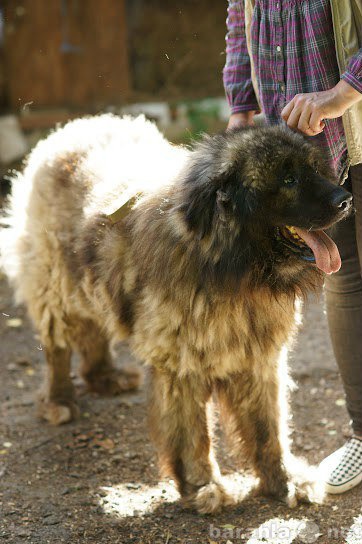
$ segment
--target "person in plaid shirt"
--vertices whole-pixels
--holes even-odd
[[[339,272],[326,278],[326,293],[328,320],[332,342],[346,393],[347,408],[351,417],[353,436],[346,444],[321,463],[328,493],[341,493],[359,484],[362,480],[362,344],[361,340],[362,316],[362,162],[351,167],[342,118],[347,110],[362,99],[362,48],[348,60],[347,69],[340,75],[337,57],[330,0],[257,0],[251,3],[244,0],[229,0],[226,43],[226,63],[223,73],[224,87],[231,111],[228,129],[254,125],[254,115],[261,110],[268,125],[284,122],[292,129],[300,131],[323,147],[342,183],[349,170],[346,187],[353,193],[356,215],[339,224],[333,236],[340,250],[343,266]],[[246,28],[246,3],[253,6],[251,26]]]

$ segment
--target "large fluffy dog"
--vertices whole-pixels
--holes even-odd
[[[173,476],[186,503],[196,506],[200,512],[212,512],[229,501],[213,456],[208,404],[214,392],[232,428],[234,448],[238,457],[247,454],[252,461],[263,491],[295,503],[298,496],[313,499],[315,490],[311,481],[291,473],[287,434],[286,371],[281,359],[294,328],[296,299],[321,282],[322,270],[329,273],[340,268],[338,249],[322,230],[347,214],[352,198],[344,189],[335,185],[332,175],[317,150],[301,136],[280,127],[251,129],[206,138],[191,151],[169,145],[153,125],[140,118],[133,120],[102,116],[70,123],[39,144],[31,154],[23,175],[16,181],[9,228],[3,230],[3,254],[9,275],[14,278],[19,298],[25,302],[41,336],[46,356],[48,373],[40,414],[55,425],[69,420],[76,413],[69,367],[72,349],[81,352],[83,377],[94,389],[103,390],[119,388],[119,376],[115,376],[108,350],[109,340],[128,338],[136,355],[151,367],[150,400],[151,427],[163,467]],[[119,222],[108,215],[121,207]],[[124,205],[137,192],[138,200]],[[130,377],[123,387],[135,385]]]

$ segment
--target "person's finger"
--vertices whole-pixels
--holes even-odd
[[[294,103],[295,99],[293,98],[283,109],[281,113],[281,118],[282,116],[283,120],[287,122],[290,115],[294,107]]]
[[[324,125],[321,129],[319,125],[317,131],[312,124],[311,120],[313,112],[307,103],[304,109],[301,114],[298,124],[298,130],[304,134],[310,136],[314,136],[322,132],[324,127]]]
[[[288,118],[287,123],[287,124],[290,128],[297,129],[298,127],[299,120],[302,112],[302,108],[301,105],[298,105],[296,103]]]
[[[323,131],[325,124],[323,121],[323,115],[322,113],[319,109],[315,109],[312,113],[311,115],[309,124],[311,128],[315,133],[319,133]]]
[[[299,131],[307,135],[313,135],[316,133],[311,129],[310,125],[310,122],[311,112],[307,104],[305,104],[304,109],[303,109],[299,118],[297,127]]]

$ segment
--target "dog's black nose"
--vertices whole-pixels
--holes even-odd
[[[331,203],[334,208],[342,210],[346,209],[351,205],[352,199],[353,198],[351,194],[344,189],[340,187],[338,187],[332,194]]]

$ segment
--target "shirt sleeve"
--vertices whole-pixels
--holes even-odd
[[[232,113],[254,110],[259,110],[258,102],[252,85],[250,60],[248,52],[245,31],[244,0],[229,0],[227,23],[226,48],[226,63],[223,72],[223,80],[226,97],[230,106]]]
[[[362,93],[362,48],[360,48],[358,52],[349,60],[346,71],[342,74],[341,78],[351,85],[355,89],[361,93]]]

